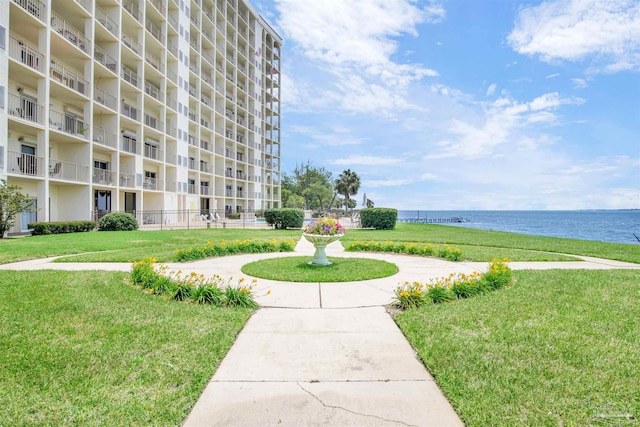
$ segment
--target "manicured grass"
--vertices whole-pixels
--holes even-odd
[[[630,414],[637,419],[640,413],[640,374],[638,361],[640,357],[640,271],[573,271],[553,270],[549,271],[515,271],[516,283],[511,287],[478,297],[404,312],[396,316],[397,322],[467,426],[508,425],[552,426],[565,425],[632,425],[624,416]]]
[[[461,245],[483,247],[489,248],[491,253],[498,253],[494,248],[513,249],[520,249],[590,256],[631,262],[640,263],[640,245],[609,243],[583,240],[523,235],[519,234],[431,224],[420,224],[398,223],[395,230],[349,230],[341,240],[346,243],[350,241],[361,240],[365,241],[370,239],[381,241],[390,240],[398,242],[414,242],[443,243],[462,247]],[[516,258],[509,255],[509,251],[501,250],[501,257]],[[474,257],[475,261],[488,261],[492,258],[479,259]],[[463,247],[463,252],[466,258],[468,250]]]
[[[221,309],[206,305],[195,305],[166,300],[144,292],[124,283],[124,273],[39,271],[21,272],[4,271],[0,276],[0,425],[21,425],[180,425],[188,413],[250,315],[247,309]]]
[[[0,263],[4,263],[51,256],[97,252],[67,259],[64,261],[73,262],[100,261],[107,262],[131,262],[152,256],[163,262],[169,262],[175,254],[175,249],[186,249],[196,246],[204,246],[209,241],[258,238],[263,239],[300,239],[301,231],[291,230],[231,229],[195,229],[187,230],[108,232],[95,232],[23,237],[10,239],[0,239]]]
[[[275,258],[258,261],[247,264],[242,267],[242,272],[251,276],[268,279],[295,282],[344,282],[365,280],[390,276],[398,272],[398,267],[394,264],[384,261],[362,258],[327,258],[334,264],[327,266],[319,266],[311,265],[307,263],[313,259],[310,255],[305,257],[289,257]]]

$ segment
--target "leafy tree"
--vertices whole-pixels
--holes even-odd
[[[348,208],[352,207],[351,196],[356,195],[360,187],[361,183],[360,179],[356,172],[347,169],[340,174],[338,178],[334,184],[336,192],[344,197],[345,201],[345,210],[348,211]],[[355,207],[356,203],[352,206]]]
[[[21,187],[14,185],[8,185],[6,180],[0,180],[0,238],[5,238],[8,231],[13,225],[16,215],[32,207],[33,201],[29,196],[24,194],[20,191]]]
[[[309,160],[306,164],[302,163],[296,166],[290,174],[285,173],[283,177],[282,190],[283,206],[288,207],[298,207],[307,209],[324,210],[333,195],[332,174],[322,167],[315,167]],[[302,206],[300,204],[300,197],[304,202]]]
[[[370,199],[367,198],[366,201],[366,208],[374,208],[374,202]]]

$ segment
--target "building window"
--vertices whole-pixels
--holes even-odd
[[[5,50],[6,48],[6,30],[4,26],[0,26],[0,49]]]
[[[4,109],[5,107],[5,87],[1,85],[0,86],[0,109]]]

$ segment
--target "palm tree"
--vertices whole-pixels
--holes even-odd
[[[340,174],[338,178],[335,182],[335,191],[340,195],[344,196],[345,202],[345,210],[347,211],[350,204],[351,196],[356,195],[359,189],[361,182],[359,177],[356,172],[354,172],[349,169],[347,169]]]

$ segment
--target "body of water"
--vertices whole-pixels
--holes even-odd
[[[447,225],[518,233],[522,234],[568,238],[620,243],[639,244],[633,233],[640,237],[640,210],[543,211],[458,211],[398,210],[398,220],[416,220],[420,221],[438,219],[461,218],[469,222],[453,223]]]

